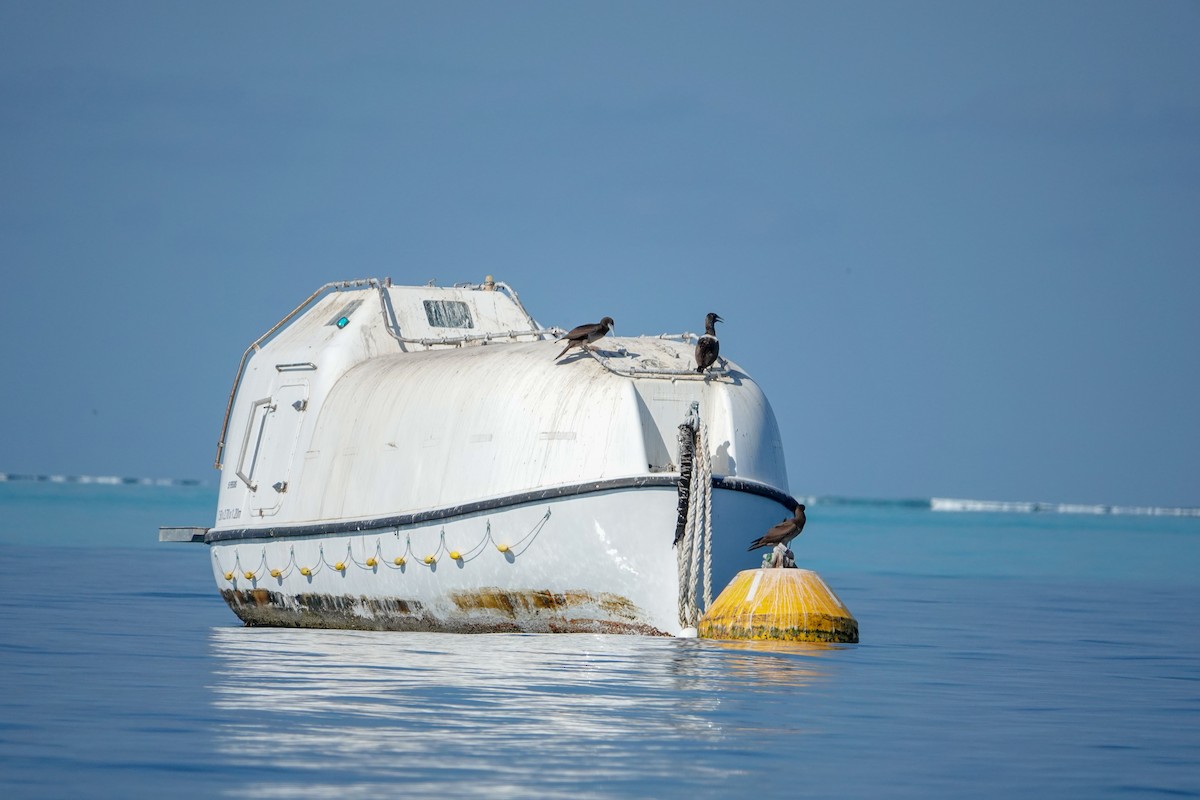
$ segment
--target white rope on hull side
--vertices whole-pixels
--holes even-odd
[[[708,444],[708,428],[699,417],[698,404],[693,403],[689,416],[681,427],[681,448],[687,444],[686,437],[691,436],[692,463],[686,522],[683,536],[678,545],[679,621],[685,629],[697,627],[702,610],[697,603],[697,593],[703,579],[703,610],[707,610],[712,601],[712,467]]]

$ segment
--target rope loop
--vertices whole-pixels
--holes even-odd
[[[707,427],[700,417],[698,403],[693,402],[684,423],[679,426],[680,457],[679,512],[676,534],[678,581],[679,588],[678,607],[680,624],[684,627],[697,627],[701,612],[697,604],[697,593],[703,580],[703,609],[707,610],[712,600],[712,468]]]

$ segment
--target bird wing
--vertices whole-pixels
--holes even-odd
[[[780,542],[786,537],[793,534],[797,526],[795,520],[786,520],[773,526],[770,531],[763,537],[775,542]]]
[[[578,326],[569,331],[563,338],[574,340],[578,339],[583,340],[590,337],[605,326],[599,323],[592,323]]]
[[[781,542],[790,534],[794,522],[789,519],[775,525],[766,533],[751,544],[748,550],[752,550],[766,546],[772,546]]]

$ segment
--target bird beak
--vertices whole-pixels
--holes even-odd
[[[720,322],[724,322],[724,319],[718,315],[715,315],[714,320]]]

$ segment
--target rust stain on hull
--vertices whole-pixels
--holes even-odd
[[[547,590],[537,591],[510,591],[497,588],[487,588],[473,591],[450,593],[451,598],[460,611],[469,611],[486,609],[514,615],[518,613],[538,613],[544,611],[555,612],[573,607],[593,605],[603,610],[606,614],[628,620],[637,620],[641,615],[640,610],[626,598],[609,593],[593,593],[581,591],[553,592]]]
[[[448,606],[440,611],[416,599],[374,598],[312,593],[293,595],[257,588],[246,590],[225,589],[220,593],[235,614],[248,626],[470,633],[514,632],[603,633],[663,636],[668,634],[646,623],[640,609],[626,598],[615,594],[580,591],[553,592],[544,590],[511,591],[492,588],[450,594]]]

